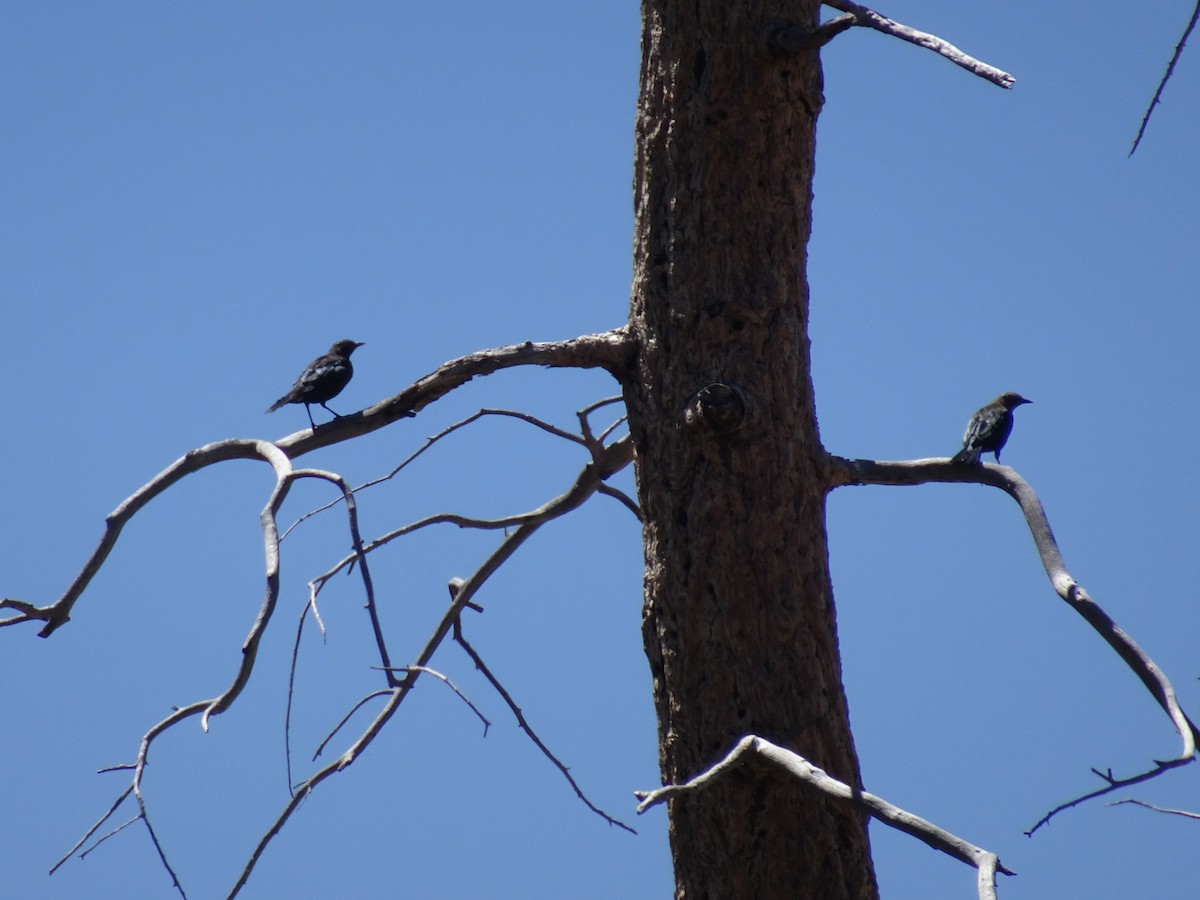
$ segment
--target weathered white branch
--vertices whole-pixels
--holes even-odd
[[[287,466],[287,455],[269,441],[232,439],[206,445],[187,453],[153,478],[115,508],[105,519],[105,530],[100,541],[81,571],[58,600],[44,607],[9,598],[0,601],[0,609],[16,609],[19,614],[0,621],[0,628],[28,621],[46,622],[38,636],[47,637],[69,620],[72,608],[108,557],[125,525],[143,507],[161,493],[183,478],[210,465],[233,459],[263,459],[279,471],[281,466]]]
[[[972,466],[955,465],[941,458],[906,461],[849,460],[830,456],[830,487],[849,485],[909,485],[952,482],[980,483],[1001,489],[1015,499],[1021,507],[1045,570],[1057,594],[1105,639],[1143,683],[1170,718],[1182,741],[1179,760],[1190,761],[1196,754],[1198,731],[1179,705],[1175,691],[1168,678],[1136,642],[1113,621],[1070,574],[1066,567],[1043,506],[1035,491],[1013,468],[994,464],[983,464]]]
[[[769,763],[809,786],[833,798],[849,804],[884,823],[924,842],[931,846],[977,869],[977,889],[980,900],[996,900],[996,873],[1014,874],[999,863],[997,855],[972,844],[922,818],[893,805],[877,796],[854,788],[834,778],[799,755],[755,735],[748,735],[740,740],[730,753],[709,769],[682,785],[670,785],[651,791],[634,792],[640,801],[637,810],[639,814],[660,803],[704,788],[727,775],[743,761],[743,757],[755,758]]]
[[[585,467],[570,490],[543,505],[538,514],[507,535],[498,547],[468,579],[457,585],[452,601],[413,663],[405,667],[406,675],[399,683],[385,691],[375,692],[370,697],[385,696],[389,699],[365,731],[342,755],[299,784],[290,801],[260,840],[229,896],[237,895],[245,884],[269,843],[280,831],[305,797],[325,779],[352,764],[360,753],[364,751],[399,707],[458,620],[463,609],[471,605],[473,596],[515,551],[545,523],[578,507],[597,491],[602,482],[629,464],[633,453],[632,439],[627,436],[613,444],[594,452],[593,460]],[[313,580],[317,587],[338,571],[381,545],[383,541],[375,541],[343,559],[329,571]],[[349,713],[334,731],[340,729],[349,718]]]
[[[1010,89],[1016,81],[1010,74],[972,57],[948,42],[938,37],[901,24],[851,0],[823,0],[825,5],[854,16],[857,24],[871,28],[933,51],[970,72],[1006,89]],[[844,30],[844,26],[839,22],[838,30]]]
[[[1029,830],[1031,834],[1058,812],[1121,787],[1141,782],[1173,768],[1191,763],[1196,757],[1198,731],[1182,709],[1172,684],[1159,667],[1124,630],[1120,628],[1074,579],[1067,570],[1043,506],[1031,486],[1012,468],[996,464],[955,465],[942,458],[902,461],[850,460],[829,456],[829,488],[847,485],[912,485],[942,482],[979,483],[1002,489],[1017,501],[1024,515],[1045,570],[1056,592],[1073,609],[1113,648],[1129,668],[1141,681],[1170,719],[1180,737],[1182,746],[1178,758],[1157,762],[1150,771],[1120,779],[1093,769],[1107,783],[1105,787],[1063,804],[1053,810]]]
[[[111,552],[125,524],[152,499],[186,476],[214,464],[233,459],[265,459],[278,469],[281,458],[293,459],[314,450],[369,433],[411,415],[474,378],[506,368],[524,365],[605,369],[622,379],[633,348],[625,328],[564,341],[524,344],[479,351],[448,362],[399,393],[363,411],[344,416],[315,430],[300,431],[274,442],[260,440],[234,439],[208,444],[185,454],[132,494],[106,517],[104,534],[82,570],[60,598],[45,608],[16,598],[0,598],[0,610],[13,610],[16,614],[0,620],[0,628],[29,621],[45,622],[39,636],[47,637],[69,620],[72,608]]]

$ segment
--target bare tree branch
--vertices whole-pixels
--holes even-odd
[[[353,489],[354,494],[384,482],[395,477],[440,441],[459,430],[485,417],[493,416],[510,417],[533,425],[553,435],[583,446],[587,446],[585,439],[543,421],[531,415],[515,410],[484,408],[448,426],[438,433],[427,438],[424,444],[387,473],[367,481]],[[341,500],[334,500],[301,515],[284,533],[281,539],[286,538],[288,534],[304,521],[336,505]]]
[[[270,841],[278,834],[291,816],[307,796],[325,779],[349,766],[366,747],[370,745],[386,723],[396,711],[407,692],[407,688],[402,687],[389,690],[390,698],[388,702],[368,727],[345,753],[305,780],[294,793],[290,801],[256,846],[228,897],[234,898],[245,885]]]
[[[526,365],[575,368],[604,368],[620,382],[624,379],[634,346],[625,326],[614,330],[558,342],[531,342],[475,352],[445,363],[404,390],[361,411],[343,416],[320,428],[315,434],[307,428],[279,440],[275,443],[292,457],[378,430],[426,407],[474,378],[491,374],[502,369]]]
[[[569,783],[579,799],[587,808],[607,822],[634,834],[638,833],[632,827],[610,815],[590,801],[571,774],[569,770],[545,744],[529,724],[523,712],[500,681],[491,671],[477,652],[465,638],[462,632],[461,622],[454,621],[454,639],[471,658],[477,670],[481,672],[509,707],[521,728],[547,759],[551,761]]]
[[[322,755],[325,748],[350,720],[356,712],[372,700],[381,697],[390,697],[395,689],[390,687],[383,689],[375,690],[358,700],[333,728],[319,743],[311,757],[314,761]],[[421,667],[414,667],[419,671]]]
[[[627,435],[618,441],[603,448],[583,470],[572,487],[559,496],[528,512],[495,519],[478,519],[451,513],[441,513],[429,516],[388,532],[365,545],[364,552],[370,553],[392,541],[426,527],[438,524],[452,524],[462,528],[473,528],[485,530],[506,530],[517,526],[538,525],[575,509],[594,493],[600,491],[604,481],[627,466],[633,459],[632,439]],[[345,557],[312,580],[319,589],[339,572],[352,564],[357,557],[353,554]]]
[[[1159,103],[1164,90],[1167,83],[1172,76],[1176,65],[1191,34],[1200,18],[1200,0],[1198,0],[1190,19],[1161,79],[1146,111],[1128,155],[1132,156],[1138,147],[1147,129],[1150,118],[1155,108]]]
[[[742,738],[726,756],[706,771],[682,785],[668,785],[652,791],[639,791],[634,794],[641,801],[637,808],[638,814],[666,801],[707,787],[736,769],[744,757],[756,758],[772,765],[828,796],[849,804],[884,823],[924,842],[930,846],[976,868],[978,897],[982,900],[996,900],[996,873],[1015,874],[1000,864],[996,854],[973,845],[926,820],[891,804],[877,796],[852,787],[834,778],[799,755],[755,735]]]
[[[52,875],[84,845],[96,832],[116,811],[132,792],[134,786],[130,785],[125,788],[112,805],[84,834],[50,869],[48,874]],[[129,768],[127,765],[121,768]]]
[[[80,851],[79,856],[80,860],[82,860],[106,841],[137,822],[141,819],[140,814],[128,819],[97,839],[94,844],[86,849]]]
[[[501,544],[470,577],[457,586],[452,602],[434,629],[425,646],[407,669],[406,677],[386,692],[378,692],[370,696],[389,696],[387,703],[353,745],[339,757],[299,784],[290,801],[260,840],[229,896],[238,894],[249,878],[270,841],[278,834],[305,797],[328,777],[349,766],[372,742],[403,701],[478,590],[544,523],[576,508],[595,492],[603,481],[625,467],[632,458],[632,439],[628,436],[604,449],[584,469],[571,489],[543,506],[544,514],[523,524],[505,537]],[[359,557],[355,553],[339,562],[326,576],[330,575]],[[365,554],[379,545],[378,541],[362,548]]]
[[[474,378],[506,368],[524,365],[541,365],[553,367],[604,368],[621,380],[634,346],[624,328],[606,332],[559,342],[536,343],[532,342],[476,352],[448,362],[403,391],[363,411],[340,417],[316,430],[304,430],[275,441],[233,439],[209,444],[186,453],[130,496],[105,518],[105,533],[81,572],[58,600],[44,608],[16,598],[0,599],[0,610],[13,610],[17,614],[0,620],[0,628],[34,620],[46,623],[38,635],[46,638],[69,620],[71,609],[110,554],[125,524],[149,501],[186,476],[213,464],[234,459],[264,459],[280,472],[285,460],[377,430],[416,412]]]
[[[1042,504],[1031,486],[1011,467],[989,464],[971,466],[955,465],[944,459],[931,459],[888,462],[830,457],[830,488],[848,485],[911,485],[935,482],[964,482],[985,484],[1005,491],[1020,505],[1046,572],[1056,592],[1073,609],[1112,647],[1148,690],[1171,720],[1182,741],[1179,757],[1169,761],[1157,761],[1153,770],[1125,779],[1119,779],[1096,772],[1109,783],[1107,787],[1060,806],[1032,828],[1030,834],[1057,812],[1122,786],[1142,781],[1175,767],[1192,762],[1196,754],[1198,731],[1182,709],[1172,684],[1158,666],[1123,629],[1119,627],[1068,572]]]
[[[478,708],[458,687],[454,682],[441,672],[425,666],[410,666],[408,667],[399,667],[396,671],[414,671],[423,673],[441,681],[455,693],[475,714],[483,724],[485,738],[492,724]]]
[[[1156,806],[1136,799],[1128,798],[1111,802],[1110,806],[1129,804],[1135,805],[1161,813],[1179,816],[1192,819],[1200,819],[1200,813]]]
[[[854,17],[854,24],[871,28],[933,51],[972,73],[1006,89],[1011,89],[1016,79],[1010,74],[974,58],[939,37],[903,25],[851,0],[823,0],[825,5],[837,9]],[[826,23],[830,32],[825,41],[846,28],[840,17],[830,21],[837,26]]]
[[[1105,782],[1105,786],[1062,803],[1050,810],[1025,832],[1026,836],[1031,836],[1060,812],[1076,807],[1088,801],[1108,794],[1114,791],[1153,779],[1167,771],[1192,762],[1191,758],[1179,758],[1166,761],[1156,761],[1154,767],[1144,772],[1122,778],[1115,777],[1110,769],[1104,772],[1093,767],[1090,771]]]
[[[270,463],[279,472],[290,469],[286,454],[268,441],[234,439],[209,444],[189,452],[153,478],[115,508],[105,519],[105,531],[98,545],[79,574],[60,598],[49,606],[41,607],[11,598],[0,600],[0,609],[16,609],[20,614],[0,621],[0,627],[14,625],[26,621],[39,620],[46,623],[38,635],[46,638],[69,620],[73,606],[108,557],[125,525],[140,509],[165,490],[183,478],[212,464],[234,459],[261,459]]]
[[[632,439],[628,435],[608,446],[603,444],[621,420],[595,437],[586,415],[620,398],[602,400],[580,412],[582,438],[522,413],[510,411],[480,412],[513,416],[587,448],[592,457],[569,490],[530,513],[494,522],[446,517],[474,527],[518,527],[460,588],[426,645],[410,667],[392,666],[378,617],[367,554],[386,540],[364,545],[359,530],[355,494],[338,474],[313,469],[293,470],[291,459],[306,452],[369,432],[404,417],[477,376],[515,365],[602,366],[621,376],[630,346],[623,330],[551,344],[527,344],[476,353],[448,363],[391,399],[314,431],[300,432],[276,442],[237,439],[213,443],[187,453],[120,504],[106,519],[105,533],[81,572],[58,600],[46,607],[11,598],[0,601],[0,608],[15,611],[0,626],[27,621],[43,621],[43,638],[69,620],[71,609],[107,558],[126,523],[152,499],[183,478],[210,465],[230,459],[259,459],[271,464],[277,479],[260,517],[263,534],[266,586],[263,602],[244,644],[236,673],[223,694],[179,708],[148,730],[142,738],[135,764],[112,768],[132,770],[131,782],[114,803],[54,868],[80,851],[132,793],[138,805],[138,815],[99,838],[96,847],[140,818],[179,894],[185,893],[150,821],[141,788],[150,746],[160,734],[197,714],[205,731],[212,716],[228,710],[240,695],[252,675],[259,645],[279,599],[280,543],[277,515],[295,480],[314,477],[336,484],[346,505],[353,552],[324,577],[313,580],[305,613],[313,607],[324,580],[343,567],[358,565],[381,662],[390,686],[359,701],[321,744],[318,753],[368,699],[384,696],[388,701],[344,754],[302,782],[255,848],[230,896],[239,893],[267,845],[302,801],[322,780],[352,764],[390,719],[422,673],[445,680],[488,726],[487,719],[443,676],[427,665],[465,607],[479,608],[470,597],[543,524],[574,509],[603,489],[637,511],[628,497],[603,483],[633,460]],[[288,731],[300,634],[298,628],[289,685]],[[291,787],[290,738],[284,737],[288,749],[288,780]]]

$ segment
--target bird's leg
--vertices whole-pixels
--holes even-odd
[[[329,412],[336,418],[341,418],[342,416],[331,409],[323,402],[319,404]]]
[[[310,407],[309,403],[305,403],[306,414],[307,414],[310,420],[310,426],[315,433],[316,426],[311,414]]]

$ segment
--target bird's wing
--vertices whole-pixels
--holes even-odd
[[[999,411],[990,406],[979,409],[972,417],[964,433],[963,442],[965,448],[970,448],[978,446],[987,439],[994,427],[1000,415]]]
[[[323,381],[332,376],[346,371],[348,364],[346,359],[338,357],[322,357],[309,365],[297,380],[296,387],[306,387]]]

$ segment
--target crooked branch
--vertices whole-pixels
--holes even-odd
[[[58,600],[44,607],[15,598],[0,599],[0,610],[12,610],[15,614],[0,620],[0,628],[36,620],[45,623],[38,635],[48,637],[68,621],[74,605],[107,559],[125,525],[142,507],[183,478],[216,463],[237,459],[264,459],[278,469],[282,459],[294,459],[306,453],[375,431],[410,415],[473,379],[506,368],[525,365],[584,368],[604,368],[620,380],[624,377],[633,346],[624,327],[616,330],[558,342],[527,343],[475,352],[445,363],[401,392],[365,410],[341,417],[315,430],[302,430],[274,442],[248,439],[234,439],[212,443],[187,452],[131,495],[106,517],[104,534],[80,573]]]
[[[46,624],[39,633],[39,637],[48,637],[69,620],[72,608],[107,559],[123,529],[133,516],[157,496],[185,477],[213,464],[235,459],[258,459],[268,461],[278,472],[291,470],[286,453],[268,441],[233,439],[205,445],[189,452],[158,474],[115,508],[105,519],[105,529],[100,541],[80,572],[57,601],[44,607],[9,598],[0,600],[0,609],[14,609],[19,614],[0,620],[0,628],[28,621],[42,621]]]
[[[894,828],[916,838],[977,870],[977,887],[980,900],[996,900],[996,873],[1014,874],[1000,863],[997,855],[972,844],[922,818],[897,807],[877,796],[852,787],[836,779],[801,756],[755,735],[747,735],[721,760],[683,785],[668,785],[652,791],[639,791],[634,794],[641,801],[637,808],[638,815],[670,799],[706,788],[733,771],[747,757],[769,763],[805,784],[839,801],[844,802]]]
[[[1120,787],[1145,780],[1171,768],[1190,763],[1196,756],[1198,731],[1180,705],[1175,690],[1166,675],[1127,633],[1119,627],[1068,572],[1043,506],[1035,491],[1014,469],[1003,465],[983,464],[972,466],[955,465],[944,459],[897,461],[849,460],[830,456],[830,488],[848,485],[913,485],[929,483],[963,482],[984,484],[1004,490],[1019,504],[1048,577],[1057,594],[1107,642],[1143,684],[1170,719],[1181,740],[1181,750],[1176,760],[1158,761],[1150,771],[1123,780],[1096,772],[1109,783],[1105,787],[1058,807],[1031,829],[1030,834],[1057,812]]]

